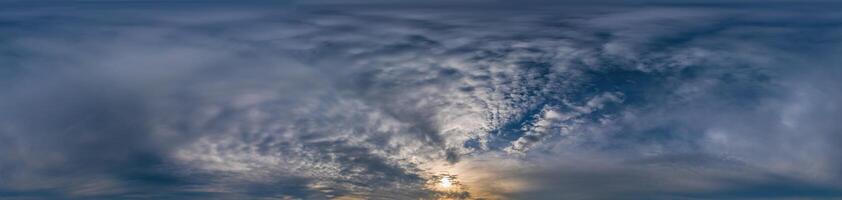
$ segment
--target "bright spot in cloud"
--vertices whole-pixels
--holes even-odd
[[[440,179],[439,184],[440,186],[446,188],[450,187],[452,185],[451,178],[448,176],[444,176]]]

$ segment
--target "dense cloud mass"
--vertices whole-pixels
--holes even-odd
[[[473,1],[462,3],[356,2],[252,2],[248,3],[108,1],[80,2],[13,2],[0,8],[0,199],[705,199],[842,198],[842,57],[842,5],[828,2],[797,3],[704,3],[685,0],[677,3],[545,2],[513,3]]]

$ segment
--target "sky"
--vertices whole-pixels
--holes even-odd
[[[725,1],[469,1],[243,1],[0,1],[0,200],[214,199],[443,199],[842,199],[842,53],[842,4],[826,1],[729,2]]]

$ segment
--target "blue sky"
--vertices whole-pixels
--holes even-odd
[[[315,2],[127,1],[4,1],[0,11],[0,199],[741,199],[842,198],[842,126],[837,122],[842,112],[842,59],[842,16],[837,12],[842,5],[830,2],[731,3],[638,1],[597,3],[532,1],[516,4],[497,1],[435,2],[319,1]]]

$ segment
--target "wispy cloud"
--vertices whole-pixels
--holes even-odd
[[[34,6],[22,2],[1,10],[0,21],[0,96],[0,197],[58,199],[136,198],[141,199],[343,199],[410,199],[442,197],[499,199],[714,198],[839,197],[842,193],[837,117],[840,110],[838,43],[842,24],[833,4],[789,10],[773,6],[753,7],[742,4],[554,4],[508,7],[504,4],[429,4],[406,6],[399,4],[272,4],[130,3],[76,3]],[[459,191],[443,191],[430,186],[444,174],[454,179]]]

